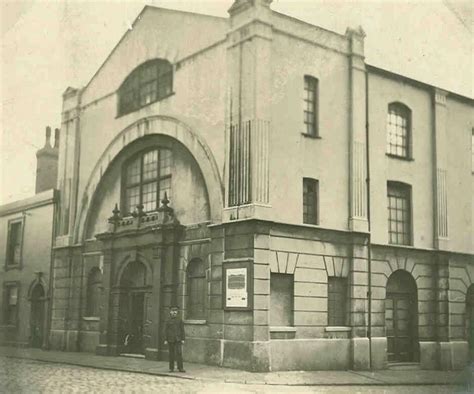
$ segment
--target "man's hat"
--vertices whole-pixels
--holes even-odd
[[[170,310],[179,310],[179,307],[175,305],[174,305],[170,307]]]

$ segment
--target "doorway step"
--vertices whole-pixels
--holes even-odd
[[[419,362],[393,362],[388,364],[388,369],[391,370],[401,370],[399,371],[408,370],[419,370],[421,369],[420,364]]]
[[[127,353],[121,353],[120,356],[134,358],[143,358],[144,360],[145,356],[144,354]]]

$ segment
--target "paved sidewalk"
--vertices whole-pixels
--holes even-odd
[[[164,361],[151,361],[139,358],[121,357],[106,357],[88,353],[45,351],[38,349],[30,349],[7,347],[0,347],[0,356],[35,360],[53,363],[69,364],[86,367],[131,372],[135,372],[163,376],[171,376],[182,379],[213,381],[246,384],[288,385],[301,386],[355,386],[420,385],[461,385],[474,390],[473,378],[474,374],[474,366],[463,371],[447,371],[405,370],[387,370],[371,372],[365,371],[291,371],[269,372],[251,372],[192,363],[185,363],[186,373],[168,373],[168,363]]]

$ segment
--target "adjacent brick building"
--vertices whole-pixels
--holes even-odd
[[[253,370],[382,369],[394,362],[415,362],[428,369],[455,369],[464,367],[474,342],[473,287],[472,174],[473,100],[364,63],[364,30],[348,28],[344,36],[270,10],[271,0],[236,0],[229,10],[229,19],[146,7],[87,85],[81,89],[68,88],[64,94],[58,187],[61,195],[53,268],[53,299],[49,337],[51,348],[95,352],[105,355],[140,354],[150,359],[166,358],[162,323],[173,304],[181,307],[187,335],[185,360]]]

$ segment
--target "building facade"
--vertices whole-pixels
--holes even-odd
[[[187,337],[184,353],[186,360],[251,370],[382,369],[395,362],[414,362],[427,369],[460,369],[467,363],[474,340],[473,296],[474,292],[472,171],[469,139],[474,125],[472,100],[369,65],[364,60],[364,31],[350,28],[342,36],[270,10],[271,0],[236,0],[224,18],[146,7],[84,89],[68,88],[64,93],[58,175],[60,198],[54,247],[49,345],[55,349],[96,352],[103,355],[140,354],[150,359],[167,358],[162,325],[172,304],[182,309]]]
[[[46,142],[44,147],[37,152],[36,195],[23,200],[0,206],[0,263],[1,267],[0,284],[2,288],[0,295],[1,314],[0,319],[0,344],[7,345],[47,348],[51,305],[51,272],[52,250],[54,238],[54,220],[58,198],[57,192],[54,188],[57,182],[56,173],[58,157],[59,130],[56,130],[54,144],[50,144],[51,130],[48,126],[46,130]]]

